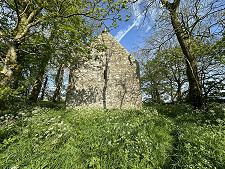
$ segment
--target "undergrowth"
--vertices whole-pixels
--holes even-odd
[[[113,110],[105,111],[101,109],[66,110],[63,103],[59,105],[42,103],[42,104],[30,106],[26,105],[1,112],[0,147],[0,168],[73,168],[169,168],[225,168],[225,120],[224,118],[225,108],[223,104],[211,104],[201,110],[193,110],[190,106],[184,105],[173,105],[146,107],[141,110]]]

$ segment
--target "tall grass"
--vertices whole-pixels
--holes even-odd
[[[173,147],[172,160],[168,168],[199,168],[203,169],[208,168],[218,168],[222,169],[225,168],[225,104],[210,103],[201,110],[193,110],[190,106],[186,105],[179,105],[155,106],[156,109],[162,114],[173,119],[175,127],[174,130],[174,135],[175,143]]]
[[[65,110],[63,105],[42,104],[35,107],[24,107],[13,113],[9,111],[3,112],[1,118],[0,143],[0,168],[86,168],[188,168],[225,168],[225,133],[224,116],[225,110],[223,104],[214,104],[209,106],[201,111],[197,111],[186,105],[168,106],[161,106],[147,107],[141,110],[113,110],[105,111],[102,109]]]

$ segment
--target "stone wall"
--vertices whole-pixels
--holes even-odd
[[[104,32],[99,36],[94,44],[106,46],[107,49],[103,52],[99,52],[95,49],[93,49],[93,58],[83,64],[78,64],[71,67],[70,73],[70,77],[68,89],[67,94],[66,103],[68,108],[73,108],[81,106],[93,106],[107,108],[122,108],[141,107],[142,105],[141,99],[140,78],[139,66],[136,60],[126,49],[122,47],[120,43],[115,40],[109,32]]]

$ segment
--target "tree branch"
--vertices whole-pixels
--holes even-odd
[[[27,20],[27,23],[30,23],[34,18],[42,9],[43,8],[39,8],[37,9],[32,11]]]
[[[66,16],[62,16],[62,15],[58,17],[65,18],[69,18],[73,16],[83,16],[93,19],[100,21],[110,19],[108,18],[99,18],[89,15],[92,14],[88,12],[86,13],[74,13]]]
[[[179,8],[180,2],[182,0],[174,0],[174,2],[173,3],[175,8],[178,9]]]
[[[171,9],[172,5],[171,4],[168,0],[160,0],[161,3],[165,6],[167,10]]]
[[[225,79],[221,79],[221,80],[214,83],[207,88],[205,92],[205,96],[206,96],[210,93],[211,89],[212,89],[217,86],[217,85],[223,83],[221,82],[225,81]]]
[[[29,28],[36,25],[42,21],[43,21],[40,17],[39,19],[34,22],[33,22],[29,24],[24,28],[23,32],[15,36],[17,37],[13,38],[17,41],[20,41],[24,36],[25,38],[26,33],[28,32]]]
[[[1,38],[7,42],[9,42],[9,41],[6,34],[0,30],[0,38]]]
[[[168,10],[171,12],[172,11],[176,11],[178,14],[178,11],[180,3],[181,0],[174,0],[173,4],[172,2],[171,4],[168,0],[160,0],[160,1],[166,8]]]
[[[17,9],[15,9],[17,14],[18,20],[19,22],[20,18],[18,7],[17,0],[14,0],[14,1],[16,8]]]
[[[26,11],[27,10],[30,3],[27,3],[27,4],[23,11],[19,16],[21,17]]]

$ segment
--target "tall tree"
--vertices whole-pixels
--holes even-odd
[[[41,59],[39,66],[38,67],[36,79],[33,85],[31,94],[30,95],[29,101],[32,102],[37,102],[38,97],[41,90],[42,85],[45,73],[46,73],[46,69],[50,58],[52,54],[48,53],[50,51],[46,49],[44,53],[44,57],[42,57],[42,61]]]
[[[64,65],[62,64],[61,63],[57,71],[57,73],[55,78],[55,82],[56,88],[53,95],[53,102],[57,102],[60,101],[60,92],[63,81],[64,71]]]
[[[193,41],[193,37],[197,35],[206,36],[210,36],[211,31],[213,27],[222,25],[222,21],[224,17],[224,12],[223,14],[224,6],[224,1],[220,0],[216,0],[206,1],[203,2],[199,0],[190,1],[172,0],[174,1],[164,0],[150,0],[148,1],[143,1],[144,10],[151,8],[158,6],[158,10],[156,15],[156,20],[160,21],[162,25],[162,29],[166,32],[173,30],[174,35],[175,34],[184,55],[186,62],[186,73],[188,78],[189,86],[189,102],[194,106],[198,108],[202,107],[203,101],[202,87],[201,85],[198,73],[198,69],[197,58],[194,53],[192,45]],[[173,38],[173,33],[168,36]],[[167,43],[168,39],[167,40],[162,43]],[[207,20],[207,23],[202,21]],[[173,28],[171,30],[170,24]],[[170,23],[167,22],[170,21]]]
[[[206,40],[205,41],[199,40],[201,39],[196,39],[195,45],[193,45],[193,48],[199,63],[199,71],[201,83],[203,91],[204,98],[205,100],[212,99],[220,99],[224,97],[225,79],[224,72],[225,74],[225,64],[223,64],[224,59],[221,54],[223,54],[222,53],[221,49],[222,45],[224,50],[225,44],[219,42],[224,39],[222,37],[221,40],[215,42]]]
[[[202,105],[202,90],[198,74],[197,59],[194,55],[191,44],[191,36],[190,32],[186,32],[183,28],[184,25],[182,25],[178,14],[179,12],[180,0],[176,0],[172,3],[166,0],[161,0],[161,2],[166,8],[169,11],[170,15],[171,22],[177,38],[182,50],[184,55],[186,59],[187,70],[186,73],[188,78],[189,86],[189,97],[191,104],[192,104],[196,107],[201,107]]]
[[[45,95],[46,89],[48,81],[48,77],[46,74],[45,79],[45,80],[42,87],[40,100],[42,100],[43,102]]]
[[[171,101],[169,102],[181,101],[183,97],[183,89],[182,89],[186,81],[185,74],[185,65],[181,49],[179,48],[170,48],[172,49],[167,49],[159,51],[153,56],[151,54],[151,58],[147,58],[147,59],[148,60],[143,62],[141,78],[143,91],[149,101],[159,103],[163,101]],[[144,58],[145,61],[147,56],[149,56],[149,54],[144,52],[139,53],[139,55],[147,55],[145,56],[139,56],[140,58]]]
[[[112,26],[116,26],[116,20],[122,18],[119,14],[121,8],[124,8],[127,0],[116,2],[110,0],[106,0],[102,1],[98,0],[93,1],[91,0],[80,0],[76,1],[66,0],[56,0],[52,1],[42,0],[21,0],[23,1],[15,0],[14,1],[8,0],[2,0],[0,3],[0,38],[8,48],[5,56],[1,58],[1,62],[3,65],[1,69],[1,86],[9,85],[12,79],[13,75],[18,59],[18,51],[21,44],[25,38],[27,38],[29,32],[35,33],[37,29],[36,28],[41,25],[46,25],[50,24],[55,21],[68,20],[68,19],[76,16],[80,16],[80,21],[78,20],[74,27],[76,27],[76,30],[82,30],[86,28],[84,28],[81,20],[83,20],[85,16],[89,21],[93,19],[97,23],[102,24],[104,20],[108,19],[112,19]]]

